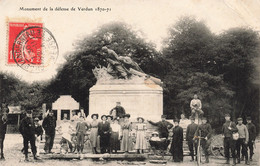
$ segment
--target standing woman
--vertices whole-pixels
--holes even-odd
[[[143,151],[147,148],[146,137],[146,132],[147,128],[145,122],[144,124],[144,119],[142,117],[138,117],[137,119],[138,123],[136,125],[136,142],[135,149],[137,149],[137,153],[139,154],[145,152]]]
[[[122,135],[121,150],[125,152],[126,153],[128,153],[130,149],[130,135],[131,127],[131,123],[129,122],[130,114],[126,114],[123,116],[124,120],[121,125]]]
[[[97,152],[98,138],[98,114],[92,114],[91,117],[93,120],[90,124],[90,140],[92,148],[93,153],[95,154],[99,153]]]
[[[102,115],[101,117],[102,121],[100,123],[99,121],[98,128],[98,134],[100,138],[100,150],[102,154],[106,153],[110,153],[110,145],[109,147],[110,141],[110,134],[111,130],[110,128],[110,124],[111,123],[107,122],[107,117],[106,115]]]
[[[174,162],[182,162],[183,160],[183,130],[179,125],[180,120],[178,119],[174,119],[174,125],[175,127],[173,129],[173,133],[172,142],[171,146],[170,151],[172,154]]]
[[[112,153],[114,149],[115,153],[117,153],[117,150],[120,150],[120,139],[119,141],[121,134],[121,126],[119,125],[119,121],[118,119],[114,119],[114,122],[110,125],[111,129],[110,147],[110,150]]]

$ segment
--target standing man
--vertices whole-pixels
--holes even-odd
[[[160,121],[156,123],[152,122],[153,121],[148,120],[149,123],[158,127],[158,131],[159,135],[160,138],[164,138],[168,139],[169,133],[169,128],[170,130],[173,126],[173,124],[169,123],[171,122],[166,121],[166,115],[162,115],[161,117],[161,121]]]
[[[79,121],[76,126],[77,143],[77,149],[79,154],[83,154],[81,153],[83,153],[84,145],[84,140],[86,132],[87,131],[89,127],[87,123],[85,121],[84,117],[82,116],[81,115]],[[80,158],[83,159],[82,156],[83,155],[80,155]]]
[[[195,115],[197,112],[200,118],[201,113],[202,115],[203,113],[202,108],[202,104],[200,98],[199,100],[197,94],[194,94],[194,98],[191,100],[190,104],[191,112],[191,116],[194,117],[195,117]]]
[[[245,164],[249,165],[248,158],[247,148],[247,144],[249,139],[249,136],[247,127],[243,124],[243,120],[242,118],[238,118],[237,120],[238,122],[237,126],[236,126],[238,130],[239,138],[237,141],[236,145],[237,153],[237,160],[238,162],[236,163],[240,163],[240,150],[241,150],[240,148],[242,147],[242,155],[245,156]]]
[[[189,149],[191,157],[191,161],[194,161],[194,141],[193,139],[195,135],[196,130],[197,131],[198,126],[199,125],[195,124],[195,119],[196,118],[192,117],[189,119],[191,120],[191,124],[188,125],[186,132],[186,140],[188,144]],[[197,152],[197,147],[195,144],[195,155]]]
[[[207,119],[206,117],[202,117],[202,123],[203,124],[199,125],[198,129],[195,134],[195,137],[199,137],[198,136],[202,137],[201,142],[202,148],[205,154],[206,161],[204,162],[209,163],[209,154],[208,149],[210,145],[209,139],[211,138],[212,130],[211,126],[208,122],[207,124]]]
[[[102,154],[107,153],[108,153],[110,149],[109,147],[110,145],[109,146],[110,140],[110,132],[111,132],[110,128],[110,124],[111,123],[107,122],[107,116],[105,115],[103,115],[101,116],[102,122],[99,122],[98,127],[98,134],[100,137],[100,146],[101,152]]]
[[[53,146],[53,143],[55,135],[56,122],[56,118],[54,116],[53,110],[50,110],[48,116],[47,114],[47,118],[46,116],[43,121],[43,125],[42,125],[45,131],[45,138],[46,140],[44,149],[45,151],[45,153],[51,153],[51,150]]]
[[[233,140],[232,135],[234,132],[238,132],[238,130],[235,123],[230,120],[230,114],[225,114],[225,121],[226,121],[223,125],[222,129],[222,133],[224,138],[224,151],[226,159],[226,164],[229,164],[230,162],[230,148],[231,150],[233,161],[233,165],[236,165],[236,152],[235,154],[236,148],[236,140]]]
[[[24,117],[21,121],[20,127],[19,125],[19,130],[23,137],[24,152],[25,156],[25,161],[29,161],[28,158],[28,143],[30,142],[31,147],[34,159],[37,160],[39,159],[37,157],[36,154],[35,138],[35,126],[34,122],[32,118],[32,111],[30,110],[29,109],[26,113],[25,119]]]
[[[113,108],[110,112],[110,114],[113,118],[114,119],[118,117],[120,118],[124,118],[123,117],[126,113],[124,108],[121,106],[121,102],[117,101],[119,102],[116,102],[116,107]],[[117,115],[114,115],[115,114]]]
[[[172,154],[174,162],[182,162],[183,160],[183,130],[179,125],[179,119],[174,119],[174,123],[175,127],[173,129],[173,133],[172,142],[171,146],[170,151]]]
[[[250,161],[252,161],[252,159],[254,152],[254,146],[253,146],[255,142],[256,136],[256,127],[252,122],[251,117],[247,117],[247,124],[246,126],[248,130],[249,134],[249,138],[248,145],[250,152]]]
[[[1,107],[0,105],[0,144],[1,152],[1,156],[0,160],[4,160],[5,159],[4,156],[3,147],[4,149],[4,142],[7,126],[7,120],[8,120],[7,118],[9,111],[8,107],[4,104],[3,103]]]

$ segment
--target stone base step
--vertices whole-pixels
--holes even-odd
[[[81,154],[81,157],[85,159],[112,159],[129,160],[136,160],[140,161],[144,160],[149,156],[146,154],[132,154],[128,153],[130,154]],[[42,156],[42,158],[49,159],[79,159],[80,157],[80,155],[78,154],[46,154]]]

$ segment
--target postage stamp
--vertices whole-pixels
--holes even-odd
[[[8,53],[7,64],[15,64],[25,70],[29,72],[42,72],[48,69],[48,67],[55,63],[57,59],[59,52],[58,45],[53,35],[47,28],[43,27],[43,23],[35,23],[13,22],[9,22],[8,49]]]

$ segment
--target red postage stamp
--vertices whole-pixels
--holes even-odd
[[[26,64],[41,65],[42,61],[42,30],[43,24],[41,23],[29,23],[13,22],[9,22],[9,31],[8,52],[8,56],[7,63],[10,64]],[[31,27],[41,27],[39,28],[29,28]]]
[[[29,72],[42,72],[48,70],[51,66],[55,64],[59,53],[58,45],[56,40],[53,34],[48,29],[43,26],[43,23],[35,22],[22,22],[8,21],[8,46],[7,65],[16,65],[25,70]]]

